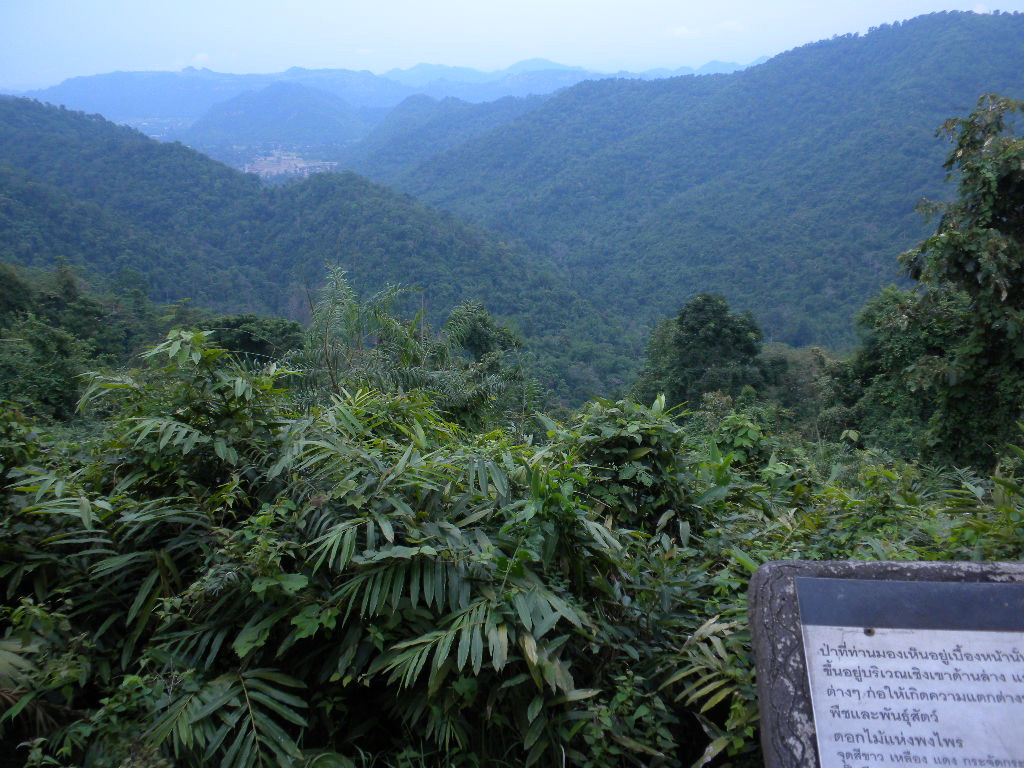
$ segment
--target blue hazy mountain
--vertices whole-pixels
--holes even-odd
[[[214,106],[245,93],[258,91],[276,82],[292,83],[329,92],[355,107],[392,107],[414,93],[413,89],[370,72],[339,69],[315,70],[292,68],[284,72],[269,74],[227,74],[189,67],[179,72],[119,72],[68,79],[53,87],[27,92],[21,95],[73,109],[97,113],[113,121],[135,123],[149,119],[176,120],[186,124],[198,119]]]
[[[376,116],[357,109],[332,93],[291,82],[278,81],[256,91],[248,91],[211,107],[198,121],[176,135],[180,140],[219,159],[227,152],[232,157],[244,158],[282,146],[295,151],[304,151],[314,147],[316,155],[339,150],[365,135],[376,121]]]
[[[560,64],[542,59],[531,59],[491,73],[468,68],[423,64],[404,70],[392,70],[384,75],[344,69],[308,69],[294,67],[284,72],[264,74],[230,74],[189,67],[177,72],[119,72],[71,78],[49,88],[32,90],[19,95],[57,105],[98,114],[116,122],[124,122],[159,132],[167,125],[179,129],[200,118],[215,105],[250,91],[258,91],[275,82],[288,82],[328,92],[339,97],[354,108],[391,109],[412,94],[423,93],[437,98],[454,97],[469,101],[488,101],[510,96],[546,94],[585,80],[613,77],[644,77],[650,75],[625,73],[608,74]]]

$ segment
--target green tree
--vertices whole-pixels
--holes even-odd
[[[0,389],[4,398],[18,404],[28,412],[59,420],[69,419],[73,415],[80,391],[78,376],[84,371],[89,354],[89,346],[79,338],[32,315],[26,315],[0,330]]]
[[[922,303],[939,302],[949,290],[961,290],[970,298],[966,333],[942,356],[923,361],[917,373],[930,378],[937,392],[937,406],[930,420],[928,439],[930,452],[938,458],[958,463],[991,464],[1002,445],[1016,436],[1015,425],[1021,416],[1024,399],[1024,282],[1024,139],[1011,131],[1010,118],[1024,111],[1024,103],[988,94],[980,97],[977,108],[967,117],[949,119],[939,130],[955,145],[946,161],[947,179],[958,178],[958,198],[946,205],[927,204],[924,210],[942,213],[936,233],[900,258],[905,270],[924,288]]]
[[[697,296],[681,308],[674,319],[661,321],[654,330],[648,345],[645,364],[635,389],[638,398],[649,403],[660,393],[664,393],[669,404],[673,406],[684,402],[697,403],[704,392],[719,391],[732,395],[738,394],[747,386],[761,387],[765,380],[765,371],[758,361],[763,333],[750,312],[731,313],[725,298],[719,294],[705,293]]]
[[[278,317],[262,317],[251,314],[218,316],[207,323],[202,323],[212,329],[211,342],[232,352],[252,358],[261,363],[269,359],[278,359],[291,350],[302,346],[304,339],[303,327],[297,322]]]
[[[838,440],[845,430],[854,430],[866,445],[883,448],[909,458],[918,455],[931,418],[937,407],[936,393],[921,376],[968,332],[970,321],[969,300],[963,292],[950,290],[936,293],[925,303],[912,291],[889,287],[867,303],[857,319],[863,336],[861,345],[849,359],[824,363],[822,407],[817,421],[825,439]]]
[[[7,264],[0,263],[0,325],[4,324],[10,317],[29,309],[32,290],[28,282],[20,275],[16,269]]]

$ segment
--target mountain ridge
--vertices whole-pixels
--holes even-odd
[[[650,81],[592,81],[558,92],[524,115],[396,174],[392,168],[380,177],[411,194],[549,254],[570,271],[591,276],[583,284],[591,301],[647,323],[670,313],[695,294],[707,290],[723,292],[740,308],[754,310],[771,338],[792,343],[849,347],[855,339],[852,318],[869,295],[899,277],[894,257],[926,234],[927,225],[913,210],[918,199],[942,195],[944,149],[933,133],[944,120],[967,111],[984,91],[1024,94],[1024,14],[988,15],[958,12],[931,15],[799,47],[739,73]]]
[[[521,96],[544,94],[587,79],[629,76],[643,78],[645,73],[607,73],[535,59],[518,62],[507,68],[489,73],[467,67],[421,64],[406,70],[394,70],[378,75],[367,70],[290,68],[282,72],[242,74],[222,73],[203,68],[187,67],[179,71],[124,71],[69,78],[53,86],[21,92],[17,95],[79,110],[98,113],[111,120],[145,128],[149,121],[174,121],[177,128],[185,127],[215,105],[249,91],[262,89],[274,82],[292,82],[333,93],[355,107],[392,108],[409,96],[422,92],[440,99],[451,96],[470,101],[488,101],[512,95]],[[438,77],[422,79],[422,67],[431,68]]]

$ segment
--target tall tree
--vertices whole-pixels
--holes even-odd
[[[966,334],[941,357],[923,361],[937,392],[937,407],[930,421],[929,440],[931,452],[937,457],[958,463],[989,464],[1003,444],[1015,436],[1024,405],[1024,182],[1024,139],[1013,131],[1011,117],[1024,111],[1024,103],[988,94],[980,97],[977,108],[966,117],[949,119],[938,132],[953,141],[954,148],[946,160],[947,180],[958,178],[958,198],[946,205],[928,204],[925,210],[942,214],[935,234],[900,257],[905,270],[924,288],[922,302],[935,302],[951,289],[966,292],[970,302]]]
[[[706,292],[697,296],[681,308],[674,319],[662,321],[654,330],[648,345],[646,361],[635,389],[637,398],[650,402],[658,393],[665,393],[668,404],[675,405],[685,402],[697,403],[703,393],[717,390],[733,395],[738,394],[746,385],[759,386],[764,382],[764,372],[756,359],[760,351],[763,334],[751,313],[731,313],[724,296]]]

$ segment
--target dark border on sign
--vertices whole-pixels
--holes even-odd
[[[1003,583],[935,581],[883,581],[875,579],[858,579],[797,577],[795,581],[799,600],[800,619],[803,624],[847,627],[1014,632],[1024,632],[1024,583]]]

